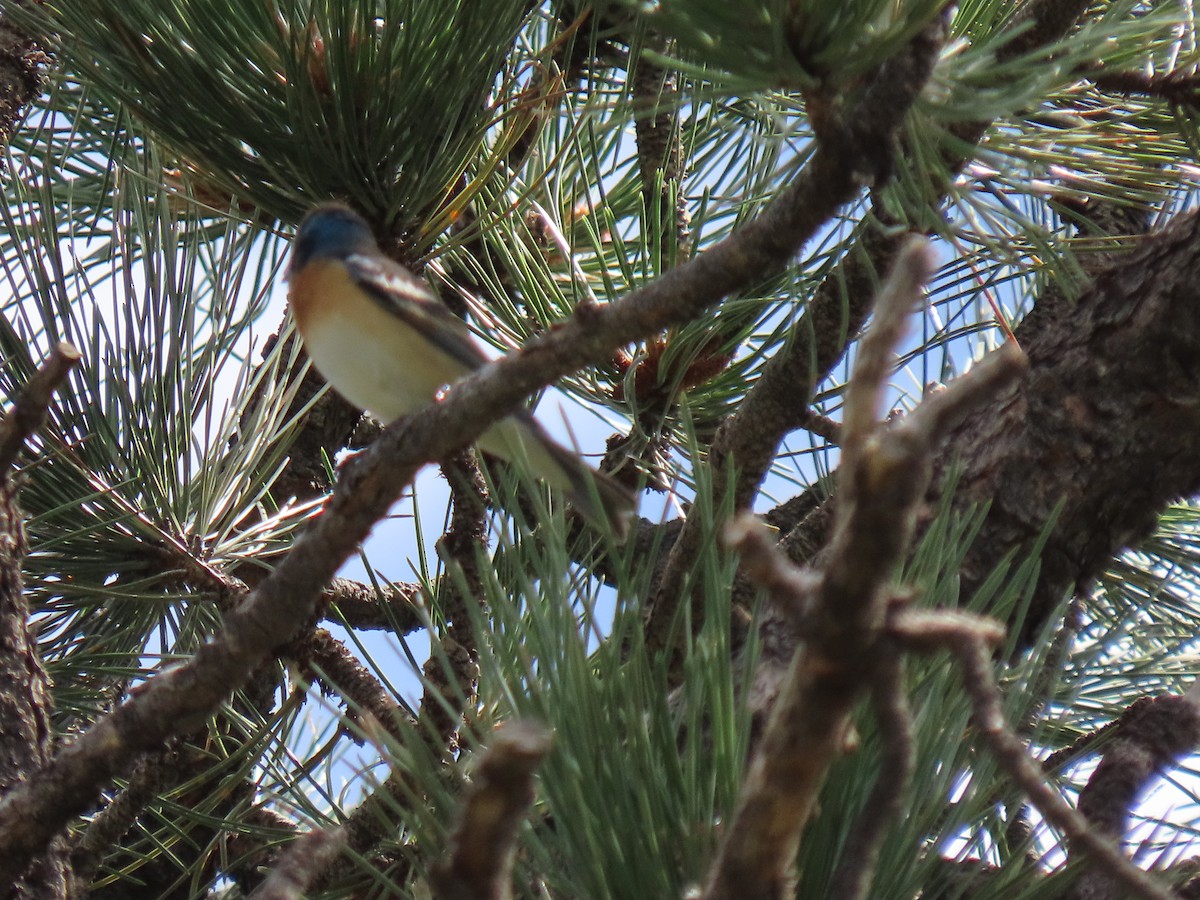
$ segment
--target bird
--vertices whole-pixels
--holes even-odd
[[[289,307],[310,359],[327,382],[350,403],[387,422],[414,413],[434,402],[440,390],[484,366],[488,361],[466,324],[446,307],[425,283],[381,251],[369,223],[348,205],[329,203],[312,208],[302,220],[294,236],[287,273]],[[619,537],[625,535],[635,502],[631,492],[607,475],[593,470],[575,453],[554,441],[526,409],[498,421],[477,440],[478,447],[563,491],[584,518]]]

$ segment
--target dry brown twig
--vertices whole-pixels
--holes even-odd
[[[802,831],[812,814],[828,768],[842,752],[855,704],[888,656],[882,644],[893,569],[908,550],[918,506],[930,476],[932,449],[941,433],[1021,373],[1024,359],[1016,348],[1001,349],[901,422],[883,427],[878,421],[884,389],[893,366],[894,348],[935,264],[926,241],[910,239],[901,249],[894,269],[877,300],[872,328],[865,334],[847,392],[842,462],[838,472],[840,500],[832,543],[820,569],[805,573],[793,568],[754,519],[743,516],[731,530],[730,540],[742,555],[744,572],[767,590],[770,602],[800,626],[808,642],[794,657],[760,744],[751,761],[738,802],[708,880],[705,899],[780,898],[786,894]],[[880,789],[885,806],[896,805],[886,786]],[[870,880],[866,872],[851,888]],[[871,851],[861,861],[870,865]]]
[[[55,392],[69,373],[82,359],[80,352],[69,343],[60,342],[53,349],[47,359],[25,386],[9,412],[0,423],[0,476],[6,477],[31,435],[41,427],[46,417]]]
[[[871,689],[873,712],[878,723],[883,744],[875,784],[851,829],[832,881],[830,896],[851,900],[867,897],[883,843],[888,834],[888,826],[898,817],[916,765],[913,723],[905,689],[905,669],[899,648],[889,645],[883,648],[884,657],[875,671]]]
[[[550,734],[544,727],[530,722],[517,721],[505,724],[496,734],[492,745],[479,761],[458,827],[451,839],[447,857],[434,868],[431,876],[439,897],[449,900],[503,900],[511,895],[510,878],[519,826],[534,798],[533,777],[535,770],[550,749]]]
[[[1122,886],[1134,896],[1148,900],[1170,900],[1174,895],[1129,860],[1111,840],[1091,825],[1083,814],[1069,805],[1059,792],[1046,781],[1039,766],[1020,739],[1004,720],[1001,692],[994,678],[992,651],[1004,638],[1004,629],[992,620],[962,612],[913,610],[899,610],[893,615],[889,631],[911,649],[920,652],[948,650],[955,656],[962,670],[963,682],[974,708],[974,724],[999,766],[1026,795],[1045,820],[1068,836],[1073,848],[1083,852],[1106,876]]]
[[[302,900],[318,877],[336,857],[346,842],[345,832],[339,828],[312,830],[291,842],[262,884],[250,894],[251,900]]]

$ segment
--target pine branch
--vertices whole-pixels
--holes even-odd
[[[431,736],[435,734],[447,759],[454,758],[459,748],[457,736],[464,712],[472,708],[477,699],[479,636],[474,633],[469,605],[486,610],[485,594],[478,562],[487,549],[487,522],[488,494],[486,485],[473,453],[465,451],[442,462],[442,469],[450,483],[452,508],[450,527],[438,543],[437,550],[449,569],[439,596],[440,611],[448,623],[442,639],[442,654],[433,653],[425,667],[425,689],[419,716],[430,724]]]
[[[1102,68],[1089,74],[1090,80],[1102,91],[1124,95],[1136,94],[1163,100],[1175,106],[1195,111],[1200,109],[1200,78],[1192,71],[1172,71],[1157,75],[1131,71],[1110,71]]]
[[[862,173],[878,171],[884,153],[909,107],[916,99],[927,80],[944,36],[946,22],[941,18],[881,68],[859,104],[847,114],[843,129],[834,131],[820,145],[803,172],[828,186],[822,203],[813,210],[825,220],[856,193]],[[780,393],[767,393],[761,388],[768,378],[766,372],[758,382],[758,393],[750,392],[736,415],[724,424],[709,454],[714,468],[713,484],[724,484],[723,472],[731,463],[738,468],[740,486],[734,490],[734,507],[744,509],[779,444],[761,433],[764,429],[777,431],[779,439],[797,410],[807,409],[808,401],[797,403],[796,381],[787,385],[787,402]],[[657,586],[646,628],[648,646],[653,650],[665,648],[680,605],[691,603],[683,588],[683,578],[697,552],[702,526],[698,521],[685,525],[678,541],[673,545],[664,575]],[[774,413],[783,404],[792,410],[780,419],[760,414],[754,402],[765,398]],[[736,435],[737,449],[721,436]]]
[[[868,131],[853,142],[819,150],[809,167],[755,219],[717,245],[618,302],[599,308],[579,306],[573,319],[534,344],[452,387],[442,402],[388,428],[381,440],[346,466],[327,508],[247,601],[227,616],[224,629],[185,665],[158,675],[138,694],[67,746],[47,768],[10,793],[0,805],[0,880],[5,880],[74,816],[86,808],[106,782],[168,737],[196,727],[298,624],[310,620],[322,589],[424,464],[466,444],[534,390],[566,374],[608,358],[614,347],[700,315],[724,296],[786,261],[836,207],[852,196],[860,165],[875,158]]]

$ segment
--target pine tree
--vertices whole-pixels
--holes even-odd
[[[1137,812],[1138,796],[1165,773],[1185,773],[1200,730],[1188,652],[1197,632],[1200,330],[1193,336],[1200,233],[1195,205],[1200,99],[1196,19],[1187,4],[1061,0],[736,0],[526,3],[515,0],[155,0],[62,4],[13,0],[0,20],[0,130],[8,148],[1,242],[0,393],[10,401],[0,427],[0,874],[7,896],[239,897],[884,898],[1194,896],[1187,812]],[[503,359],[398,423],[375,422],[325,387],[281,306],[290,240],[305,211],[331,199],[347,203],[368,220],[385,254],[410,268]],[[467,448],[488,426],[553,386],[571,405],[580,450],[639,496],[641,513],[626,538],[580,518],[560,493]]]

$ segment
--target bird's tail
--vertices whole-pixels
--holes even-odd
[[[554,441],[531,415],[523,413],[504,420],[485,433],[478,443],[482,449],[526,469],[537,479],[565,492],[573,505],[587,520],[603,530],[610,530],[619,538],[625,537],[635,505],[633,493],[609,476],[591,468],[575,453]]]

